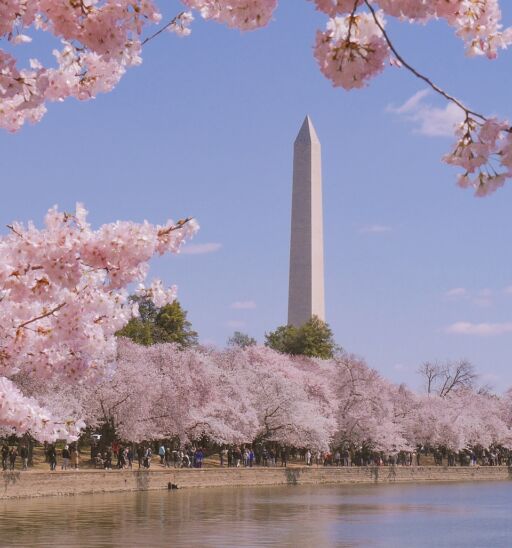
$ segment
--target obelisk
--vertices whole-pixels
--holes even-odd
[[[294,143],[293,183],[292,206],[289,284],[288,324],[299,327],[311,319],[313,315],[325,321],[324,286],[323,229],[321,146],[310,117],[307,115]]]

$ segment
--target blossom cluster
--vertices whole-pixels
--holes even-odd
[[[148,269],[148,261],[155,255],[178,251],[182,243],[196,232],[197,224],[193,221],[168,222],[164,227],[145,223],[118,222],[104,225],[95,231],[87,222],[85,209],[79,204],[73,214],[63,213],[54,208],[48,212],[43,230],[33,225],[12,224],[8,235],[0,237],[0,381],[0,397],[18,402],[15,406],[0,404],[0,427],[6,422],[21,421],[17,428],[26,423],[22,415],[23,401],[20,395],[4,393],[12,386],[5,380],[21,373],[45,381],[89,382],[104,375],[114,361],[116,353],[116,332],[126,324],[132,315],[132,307],[127,298],[126,285],[145,280]],[[175,288],[166,291],[158,281],[147,289],[160,303],[174,299]],[[15,410],[16,417],[8,415]]]
[[[445,162],[464,168],[465,172],[459,176],[458,183],[462,188],[474,188],[476,196],[482,197],[488,195],[502,186],[507,178],[512,177],[512,129],[509,123],[492,118],[481,123],[469,116],[457,127],[457,142],[451,153],[445,156]]]
[[[344,17],[337,17],[330,19],[325,32],[318,31],[316,40],[315,55],[323,74],[332,81],[334,86],[340,86],[348,90],[363,87],[369,79],[384,69],[386,62],[389,58],[389,47],[379,27],[376,26],[372,16],[366,13]]]
[[[14,383],[4,377],[0,377],[0,430],[5,434],[33,431],[40,441],[53,441],[57,439],[65,439],[71,441],[77,440],[80,432],[86,425],[82,420],[75,417],[69,417],[64,410],[61,416],[52,413],[47,409],[43,407],[33,398],[24,396]]]
[[[355,13],[360,6],[366,5],[377,6],[387,15],[412,22],[418,22],[423,23],[431,19],[443,18],[455,31],[457,35],[465,41],[469,55],[485,55],[490,58],[494,58],[498,50],[506,47],[512,43],[512,28],[503,29],[501,22],[501,12],[498,0],[367,0],[312,0],[316,5],[317,9],[325,13],[330,17],[340,14],[346,16]]]
[[[190,11],[182,12],[153,35],[143,39],[143,32],[148,25],[160,23],[161,16],[153,0],[6,0],[0,4],[0,37],[9,41],[9,48],[0,50],[0,127],[15,132],[26,122],[38,122],[46,112],[45,102],[63,100],[69,97],[85,100],[93,98],[99,93],[111,91],[119,82],[127,68],[140,63],[142,45],[165,29],[183,36],[189,35],[193,17]],[[365,86],[389,64],[404,66],[385,31],[386,16],[404,21],[422,23],[435,19],[444,19],[465,43],[468,55],[483,55],[493,60],[500,50],[512,44],[512,28],[503,28],[500,0],[310,0],[328,19],[325,30],[317,32],[314,54],[321,71],[335,86],[350,90]],[[279,0],[181,0],[187,9],[198,11],[203,18],[245,31],[261,28],[270,22]],[[34,30],[46,31],[61,40],[62,46],[53,50],[56,66],[46,67],[38,59],[30,59],[28,68],[19,68],[14,51],[31,41]],[[479,170],[478,183],[466,177],[474,172],[468,170],[460,179],[461,186],[477,186],[477,193],[482,196],[500,186],[509,175],[505,170],[489,176]],[[456,100],[466,114],[472,113]],[[461,165],[457,160],[449,162]]]
[[[223,23],[232,28],[237,28],[241,30],[253,30],[267,25],[270,21],[273,13],[277,5],[278,0],[182,0],[185,5],[192,9],[198,10],[203,18]]]
[[[38,59],[31,59],[28,67],[22,69],[18,67],[14,54],[0,49],[0,127],[15,132],[27,121],[38,122],[46,111],[45,102],[50,101],[61,101],[69,97],[74,97],[80,100],[94,98],[98,93],[111,91],[117,84],[127,68],[141,63],[141,35],[146,26],[160,22],[161,16],[152,0],[75,0],[63,2],[59,0],[8,0],[0,5],[0,36],[9,41],[12,50],[32,41],[33,30],[48,32],[61,40],[62,46],[53,50],[56,66],[45,67]],[[169,30],[184,35],[189,34],[190,13],[181,13],[169,26]]]

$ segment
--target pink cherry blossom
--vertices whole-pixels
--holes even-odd
[[[274,443],[323,451],[343,445],[356,449],[363,447],[386,454],[414,450],[418,445],[459,451],[469,448],[512,447],[511,391],[502,397],[467,386],[454,387],[442,395],[435,393],[421,394],[387,381],[361,359],[347,354],[324,360],[282,354],[265,347],[231,348],[224,350],[200,347],[180,349],[175,344],[161,344],[149,347],[137,345],[127,340],[120,340],[116,358],[108,374],[96,383],[80,382],[73,386],[52,379],[45,381],[26,373],[16,375],[15,380],[28,398],[6,380],[0,382],[5,394],[0,391],[0,413],[4,426],[9,425],[19,431],[29,428],[50,439],[63,435],[73,424],[75,436],[83,420],[89,427],[96,428],[107,423],[121,440],[137,442],[150,439],[177,438],[183,443],[195,442],[205,437],[219,444]],[[5,409],[15,409],[9,416]],[[46,409],[57,410],[53,416]]]
[[[277,0],[182,0],[185,5],[192,9],[198,10],[203,18],[217,21],[226,24],[228,27],[237,28],[241,30],[251,30],[265,26],[268,24],[277,5]]]
[[[482,123],[477,122],[474,118],[466,117],[466,119],[457,129],[457,142],[451,153],[445,156],[444,162],[464,168],[465,173],[459,176],[458,185],[463,188],[475,188],[475,194],[480,197],[492,193],[505,183],[506,178],[512,176],[511,150],[511,129],[509,123],[492,118]]]
[[[331,17],[335,16],[337,14],[344,14],[351,13],[363,4],[363,0],[312,0],[316,5],[317,9],[325,13]]]
[[[332,81],[334,86],[340,86],[346,89],[360,88],[367,84],[368,80],[383,70],[389,58],[389,48],[379,28],[370,15],[363,13],[354,16],[336,17],[329,20],[326,31],[317,33],[315,52],[315,56],[323,74]]]
[[[53,441],[57,439],[65,439],[72,441],[77,439],[81,429],[85,428],[85,423],[81,420],[64,416],[60,418],[47,409],[43,408],[36,399],[24,396],[18,388],[9,380],[4,377],[0,377],[0,427],[5,434],[15,433],[19,434],[29,431],[35,434],[40,441]]]
[[[145,279],[148,269],[148,262],[154,255],[178,251],[182,243],[194,234],[198,227],[194,221],[169,222],[164,226],[119,222],[104,225],[94,232],[86,220],[86,210],[79,204],[74,214],[61,213],[55,207],[48,212],[43,230],[32,224],[12,223],[9,235],[0,237],[0,378],[22,373],[32,377],[46,380],[57,379],[61,382],[90,382],[106,373],[115,361],[117,344],[115,334],[131,317],[132,307],[127,300],[126,285]],[[175,289],[165,290],[160,282],[154,282],[147,291],[161,303],[174,299]],[[19,414],[16,419],[23,420]]]
[[[27,122],[36,123],[46,114],[46,102],[74,98],[88,100],[114,89],[128,68],[142,62],[142,46],[166,30],[181,36],[189,35],[193,15],[191,11],[183,12],[151,34],[146,34],[150,25],[158,25],[162,18],[153,0],[75,0],[71,2],[52,0],[5,0],[0,7],[0,36],[9,41],[13,53],[0,49],[0,127],[10,131],[17,131]],[[469,117],[476,113],[437,86],[407,63],[395,48],[385,29],[386,17],[423,25],[434,19],[443,19],[465,43],[468,56],[481,55],[493,60],[500,50],[512,45],[512,27],[503,28],[500,0],[308,0],[313,2],[318,10],[329,17],[325,31],[317,31],[314,53],[322,73],[336,86],[349,90],[363,87],[389,64],[409,70],[415,75],[431,83],[433,89],[462,108]],[[181,0],[186,7],[199,13],[201,17],[244,31],[258,29],[270,23],[279,0]],[[485,195],[495,190],[510,176],[510,147],[504,146],[493,153],[501,156],[506,170],[479,170],[476,176],[469,170],[459,176],[459,187],[476,187],[476,195]],[[34,31],[48,32],[62,42],[53,52],[55,62],[44,66],[38,59],[31,59],[27,67],[19,66],[17,50],[38,36]],[[452,164],[471,164],[469,157],[483,158],[477,139],[474,147],[460,147],[448,157]],[[483,165],[493,163],[489,155]]]

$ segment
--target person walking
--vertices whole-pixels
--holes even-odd
[[[120,447],[118,451],[118,469],[124,469],[126,466],[126,448]]]
[[[61,469],[63,470],[67,470],[69,465],[71,455],[70,452],[69,447],[66,443],[62,451],[62,462]]]
[[[9,453],[9,466],[10,470],[14,470],[15,468],[15,464],[17,456],[17,451],[16,447],[12,447]]]
[[[237,447],[236,446],[234,453],[235,467],[240,467],[242,456],[240,449]]]
[[[112,450],[109,448],[108,448],[105,453],[104,465],[104,469],[112,470]]]
[[[79,466],[79,461],[80,459],[78,450],[76,446],[73,446],[70,452],[71,459],[71,463],[72,467],[76,470],[78,470]]]
[[[139,469],[143,467],[144,453],[145,453],[143,445],[139,444],[137,447],[137,451],[138,467]]]
[[[5,442],[2,446],[1,450],[2,468],[5,472],[8,468],[9,458],[9,447]]]
[[[57,464],[57,456],[55,447],[53,444],[48,446],[47,454],[50,467],[50,471],[55,471]]]
[[[151,462],[152,452],[150,447],[148,446],[145,451],[144,456],[144,467],[148,469],[150,468]]]
[[[24,470],[28,470],[28,457],[29,455],[28,448],[24,443],[21,447],[20,451],[20,455],[22,460],[22,469]]]
[[[281,466],[283,467],[287,467],[288,455],[287,449],[286,448],[282,448],[281,453]]]
[[[227,460],[227,456],[228,452],[227,448],[224,447],[220,452],[220,466],[223,467],[224,467]]]
[[[161,444],[158,452],[160,459],[160,463],[163,467],[164,466],[165,452],[165,448],[163,444]]]

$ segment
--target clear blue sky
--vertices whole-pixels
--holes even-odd
[[[41,221],[46,210],[54,204],[69,210],[77,200],[84,202],[95,225],[118,219],[164,221],[170,217],[196,216],[202,228],[194,244],[208,244],[201,253],[167,257],[153,262],[152,275],[179,285],[179,296],[202,340],[222,345],[236,328],[263,340],[264,332],[286,322],[293,141],[306,113],[311,115],[323,146],[327,318],[340,345],[362,356],[388,378],[417,385],[415,370],[423,360],[465,357],[473,361],[486,380],[500,390],[512,384],[512,295],[505,290],[511,285],[512,184],[484,201],[455,187],[455,170],[439,162],[452,143],[449,137],[433,137],[429,123],[446,105],[433,96],[424,97],[419,107],[405,114],[392,111],[425,87],[402,69],[390,68],[367,89],[349,93],[335,89],[320,75],[311,53],[315,30],[325,21],[307,1],[283,1],[270,27],[247,35],[196,19],[191,37],[184,39],[165,34],[145,47],[143,66],[131,70],[114,92],[87,103],[72,101],[53,105],[40,125],[25,127],[18,135],[0,134],[1,185],[0,218],[3,225],[15,219]],[[512,53],[504,52],[496,62],[464,58],[463,46],[443,23],[424,27],[389,23],[388,29],[400,49],[412,63],[476,109],[512,119]],[[448,326],[467,321],[469,334],[448,333]],[[483,336],[474,324],[489,323],[498,334]],[[179,10],[177,1],[165,3],[167,17]],[[512,21],[512,5],[504,12],[509,25]],[[250,308],[232,308],[235,302],[249,303]]]

